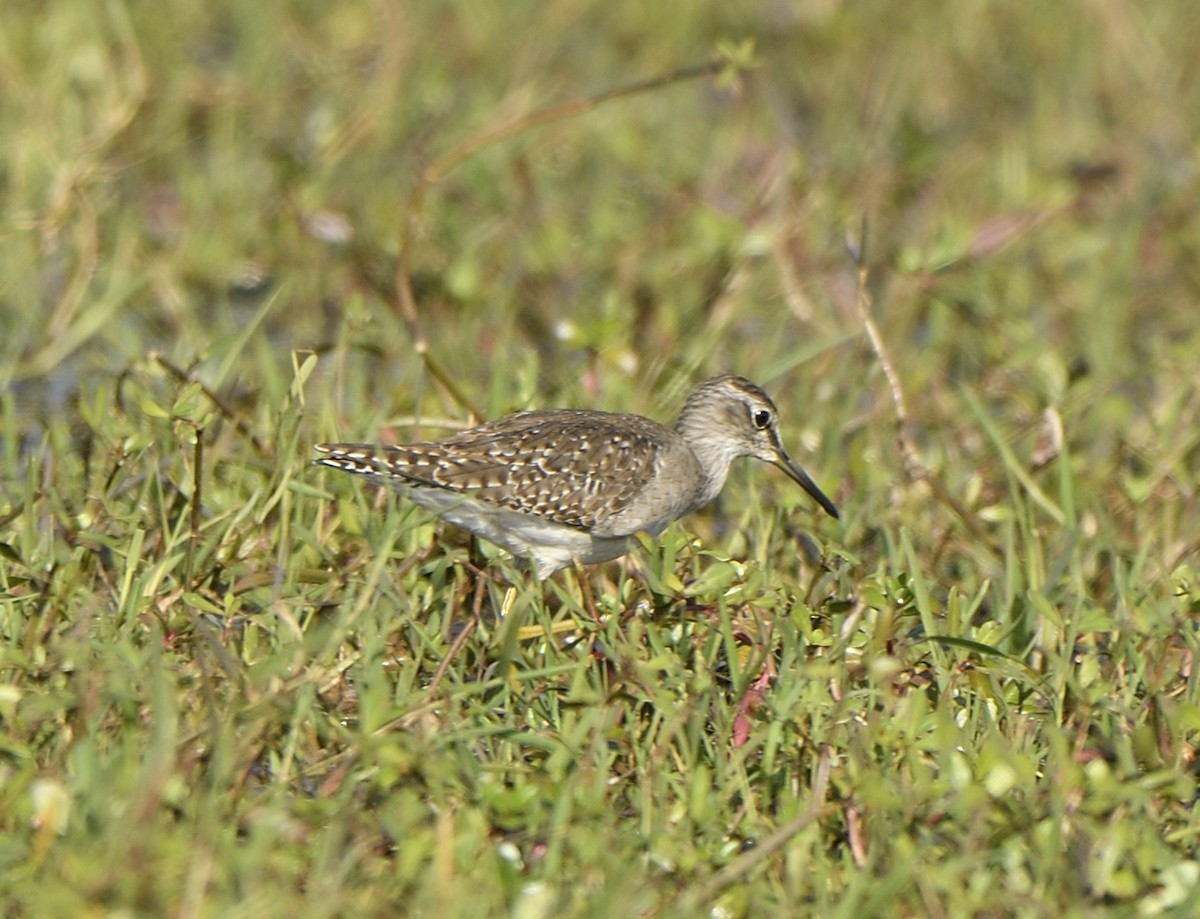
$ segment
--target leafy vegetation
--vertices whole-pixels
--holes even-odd
[[[1200,908],[1197,800],[1200,425],[1197,11],[1187,4],[654,4],[88,3],[8,3],[0,46],[0,328],[0,902],[9,916],[1012,916],[1191,916]],[[720,501],[619,562],[534,585],[505,558],[373,488],[310,465],[312,443],[333,439],[395,441],[526,406],[595,406],[670,418],[693,382],[721,370],[746,374],[776,395],[789,448],[843,508],[836,524],[773,469],[739,466]],[[508,583],[519,587],[512,613],[496,617]]]

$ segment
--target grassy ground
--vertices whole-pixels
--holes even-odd
[[[7,916],[1025,916],[1194,916],[1200,908],[1197,798],[1200,412],[1199,10],[1189,3],[730,4],[137,2],[8,3],[0,46],[0,456],[0,912]],[[531,406],[599,406],[670,418],[691,384],[721,370],[747,374],[776,394],[789,447],[844,510],[836,524],[772,469],[739,466],[720,502],[636,553],[640,573],[615,563],[589,572],[604,617],[588,618],[571,575],[520,593],[512,617],[494,619],[511,563],[368,486],[309,465],[314,441],[435,436],[450,422]],[[740,66],[687,76],[722,50]],[[674,73],[675,78],[606,100],[601,94]]]

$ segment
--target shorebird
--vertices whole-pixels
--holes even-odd
[[[319,444],[317,463],[364,476],[391,487],[448,522],[496,544],[531,563],[540,580],[571,563],[594,564],[624,555],[635,533],[660,534],[668,524],[712,501],[724,486],[732,461],[747,455],[778,466],[835,519],[839,510],[789,455],[779,439],[777,408],[763,389],[740,376],[721,375],[701,383],[688,397],[673,428],[635,414],[563,409],[528,411],[510,415],[437,441],[389,446],[348,443]]]

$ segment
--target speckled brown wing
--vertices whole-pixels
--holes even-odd
[[[658,452],[671,434],[664,427],[639,416],[568,410],[554,410],[515,414],[437,442],[385,447],[382,452],[389,473],[416,487],[433,487],[470,494],[477,499],[589,531],[626,507],[655,473]]]

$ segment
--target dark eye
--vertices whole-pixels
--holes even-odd
[[[765,409],[760,409],[752,412],[752,420],[755,427],[761,430],[769,427],[771,422],[771,413]]]

